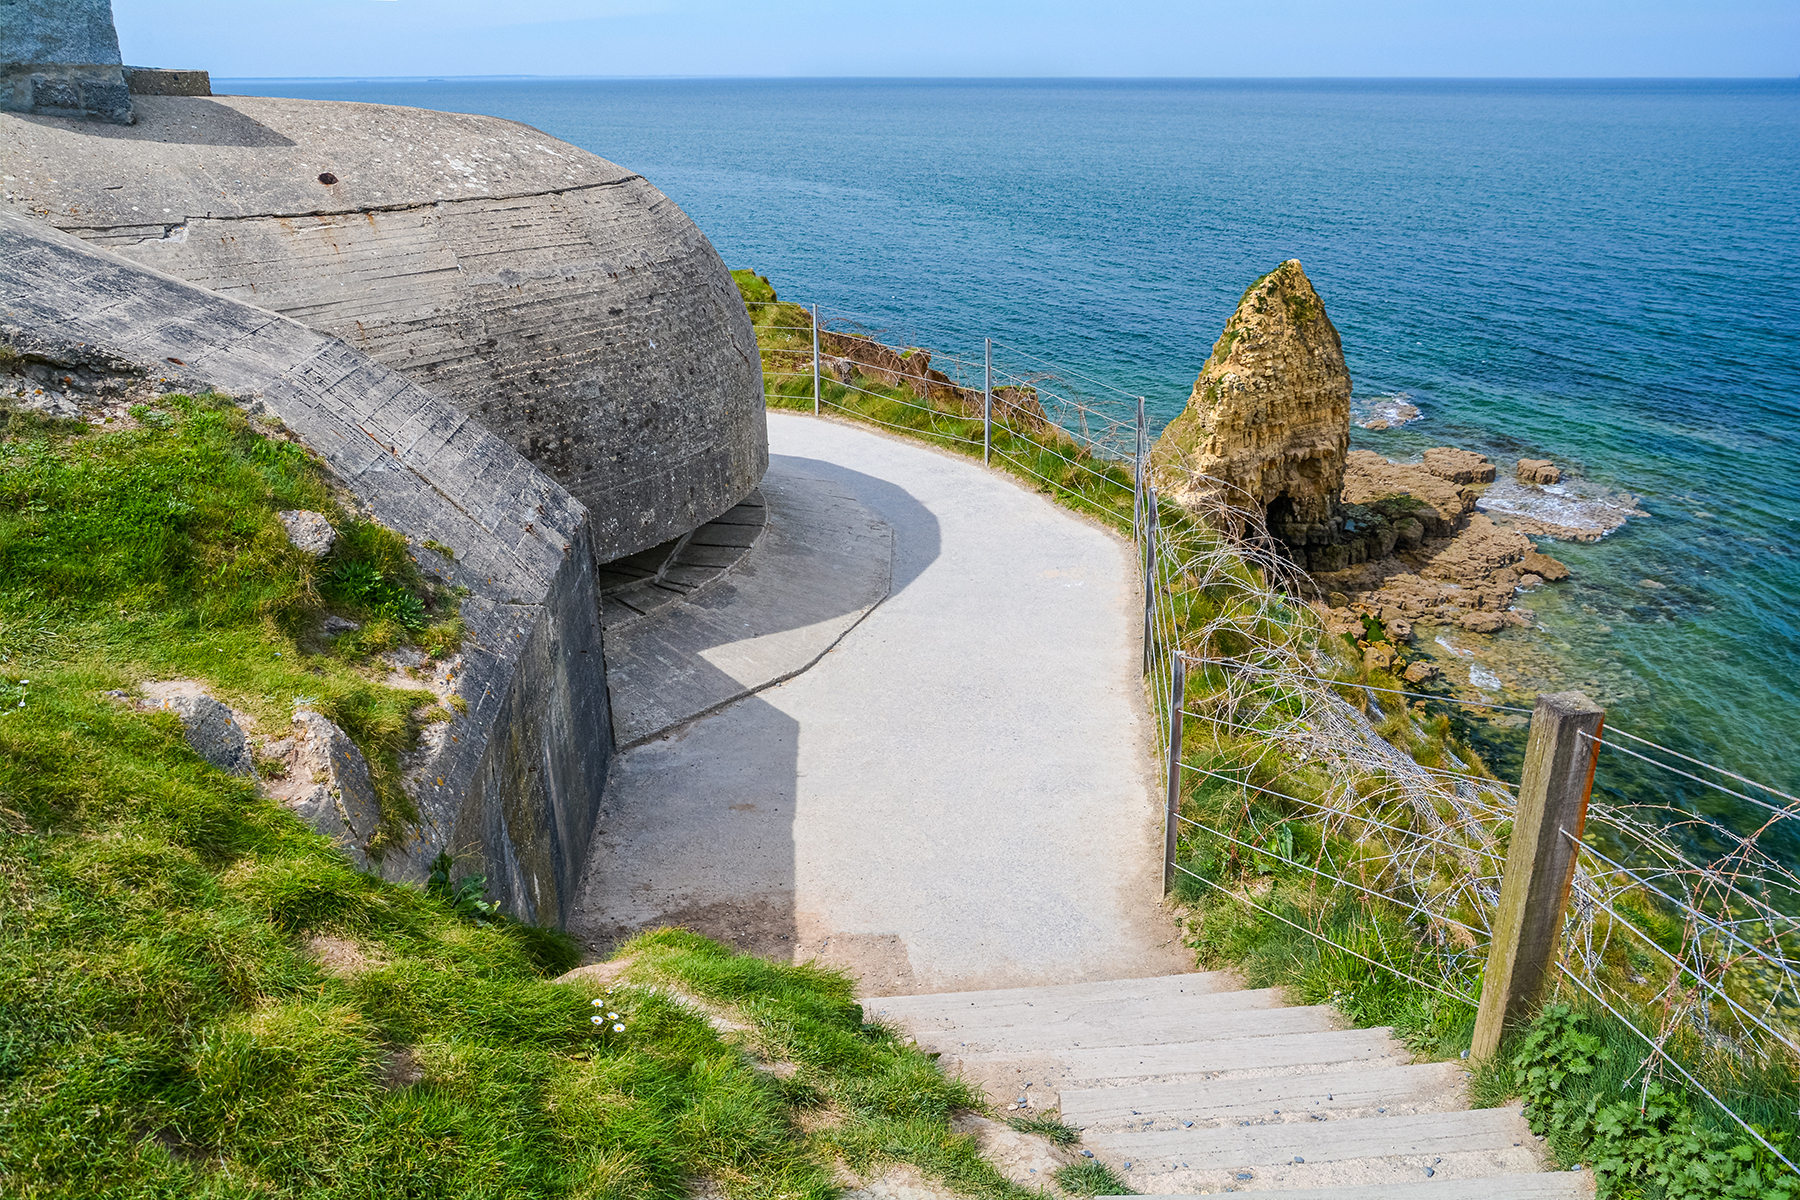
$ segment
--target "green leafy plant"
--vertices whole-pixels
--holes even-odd
[[[1512,1050],[1512,1083],[1526,1103],[1527,1119],[1564,1161],[1591,1161],[1602,1195],[1665,1200],[1789,1200],[1800,1196],[1800,1179],[1730,1117],[1702,1112],[1687,1093],[1643,1075],[1649,1064],[1640,1057],[1619,1077],[1618,1056],[1591,1016],[1559,1003],[1546,1008]],[[1752,1126],[1766,1140],[1791,1158],[1792,1133]]]
[[[499,903],[486,900],[487,880],[485,875],[470,875],[455,881],[450,876],[455,863],[447,852],[441,852],[431,864],[426,887],[427,894],[435,897],[447,904],[457,915],[478,925],[485,925],[499,919]]]

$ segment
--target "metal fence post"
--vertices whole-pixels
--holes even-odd
[[[992,341],[989,337],[985,342],[984,397],[984,466],[991,463],[992,405]]]
[[[818,307],[815,303],[811,306],[812,326],[812,372],[814,411],[815,415],[819,415],[821,406],[819,330],[818,321]]]
[[[1134,497],[1137,511],[1134,515],[1134,522],[1141,537],[1142,531],[1142,523],[1144,512],[1145,465],[1147,441],[1145,402],[1143,397],[1138,397],[1136,407],[1136,439],[1134,461]]]
[[[1157,530],[1157,512],[1154,488],[1145,488],[1144,543],[1144,614],[1143,637],[1143,670],[1146,675],[1151,669],[1154,651],[1154,632],[1153,613],[1158,583],[1156,550]]]
[[[1184,729],[1185,663],[1180,654],[1175,652],[1174,659],[1169,709],[1169,738],[1167,755],[1165,854],[1163,878],[1164,894],[1168,893],[1174,885],[1177,856],[1181,758]]]
[[[1507,1026],[1534,1015],[1556,960],[1591,788],[1604,711],[1579,691],[1539,695],[1534,709],[1500,897],[1492,928],[1492,940],[1470,1056],[1482,1060],[1497,1051]]]

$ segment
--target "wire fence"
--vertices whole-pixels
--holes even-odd
[[[1519,788],[1458,757],[1445,733],[1447,708],[1528,713],[1533,710],[1365,682],[1325,652],[1326,630],[1260,512],[1223,480],[1182,477],[1180,506],[1159,497],[1154,480],[1179,464],[1153,464],[1143,398],[989,339],[979,355],[946,355],[882,340],[887,334],[796,304],[753,305],[769,403],[849,416],[961,449],[1113,520],[1134,538],[1143,585],[1143,672],[1168,790],[1167,879],[1192,891],[1215,893],[1345,955],[1464,1007],[1479,1006],[1505,879]],[[1641,1080],[1669,1071],[1697,1090],[1791,1169],[1795,1166],[1707,1085],[1754,1068],[1800,1069],[1800,878],[1765,847],[1765,835],[1800,818],[1800,798],[1612,726],[1588,746],[1603,772],[1620,761],[1747,802],[1767,818],[1748,833],[1684,804],[1586,800],[1583,827],[1555,831],[1575,848],[1556,970],[1565,988],[1600,1005],[1637,1033],[1647,1048]],[[1278,870],[1306,885],[1275,898],[1263,878]],[[1343,923],[1347,902],[1386,918]]]

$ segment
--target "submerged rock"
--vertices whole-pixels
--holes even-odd
[[[1164,431],[1153,449],[1152,465],[1157,486],[1172,499],[1187,505],[1222,504],[1266,516],[1271,532],[1291,542],[1332,541],[1331,522],[1343,479],[1352,386],[1338,334],[1298,260],[1288,260],[1249,286],[1204,365],[1185,410]]]

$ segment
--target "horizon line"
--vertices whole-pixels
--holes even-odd
[[[1082,81],[1117,82],[1539,82],[1543,83],[1616,82],[1767,82],[1800,82],[1800,76],[1692,76],[1600,75],[1594,76],[1368,75],[1199,76],[1137,75],[815,75],[647,74],[635,75],[561,74],[420,74],[389,76],[362,74],[318,76],[215,75],[221,81],[256,82],[439,82],[531,80],[538,81],[772,81],[1007,82]],[[134,68],[187,70],[192,68]]]

